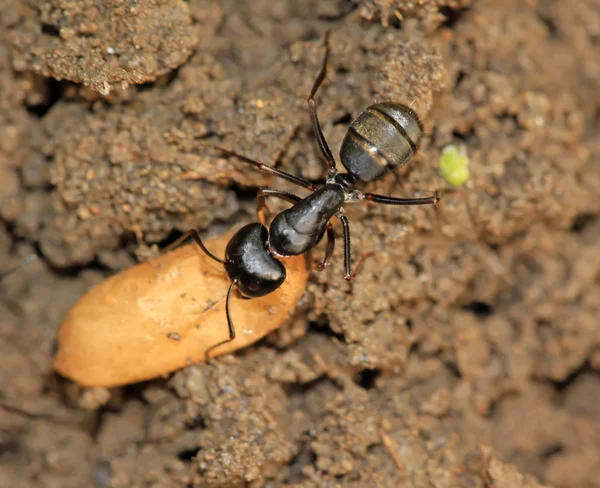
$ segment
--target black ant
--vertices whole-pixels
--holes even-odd
[[[380,178],[396,168],[405,164],[417,151],[423,135],[423,127],[417,115],[410,107],[394,102],[378,103],[370,106],[351,123],[340,150],[340,160],[348,173],[338,173],[334,158],[321,130],[314,97],[326,75],[329,52],[329,33],[325,39],[325,54],[322,66],[307,100],[313,128],[322,153],[329,165],[325,184],[319,187],[301,177],[293,175],[224,148],[209,146],[219,151],[254,166],[259,170],[281,178],[311,191],[305,199],[288,192],[270,188],[259,188],[257,199],[259,222],[247,224],[234,235],[227,245],[224,259],[218,258],[205,247],[196,230],[189,230],[178,243],[190,236],[208,256],[223,265],[231,283],[226,296],[226,313],[229,330],[229,338],[211,347],[209,351],[234,339],[236,335],[229,307],[232,292],[235,286],[245,298],[263,297],[280,287],[286,278],[286,268],[278,258],[304,254],[316,246],[326,232],[328,241],[325,258],[316,268],[322,270],[328,265],[334,250],[335,236],[330,220],[335,216],[339,219],[343,227],[345,279],[350,281],[355,275],[351,268],[351,243],[348,219],[342,213],[343,204],[367,201],[390,205],[409,205],[438,204],[439,195],[423,198],[400,198],[361,192],[354,187],[356,181],[370,182]],[[294,205],[275,216],[269,229],[265,226],[267,210],[265,197],[277,197]]]

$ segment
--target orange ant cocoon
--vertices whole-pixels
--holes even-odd
[[[105,280],[84,295],[68,314],[58,330],[58,351],[54,360],[54,368],[63,375],[86,387],[113,387],[155,378],[194,363],[204,361],[207,350],[229,337],[225,309],[225,299],[230,283],[223,268],[207,256],[193,243],[151,260],[137,265]],[[232,341],[210,350],[209,357],[226,354],[254,343],[288,320],[305,290],[308,274],[305,256],[286,258],[287,278],[280,288],[266,296],[249,300],[234,296],[231,301],[231,315],[238,327],[237,337]],[[222,256],[230,235],[207,241],[207,245],[217,256]]]

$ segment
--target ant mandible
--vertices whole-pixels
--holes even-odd
[[[311,191],[305,199],[288,192],[270,188],[259,188],[257,200],[259,222],[247,224],[235,233],[226,247],[225,259],[220,259],[206,248],[196,230],[190,230],[178,242],[190,236],[209,257],[223,265],[231,283],[226,296],[226,313],[229,330],[229,338],[214,345],[207,352],[233,340],[236,334],[229,307],[232,290],[236,287],[245,298],[262,297],[276,290],[286,280],[286,268],[278,258],[305,254],[317,245],[326,232],[328,240],[324,259],[316,268],[322,270],[328,265],[334,250],[335,236],[331,222],[332,217],[337,217],[343,226],[345,280],[351,280],[355,275],[351,268],[351,243],[348,219],[342,213],[343,204],[367,201],[389,205],[409,205],[438,204],[439,195],[423,198],[398,198],[370,193],[363,193],[355,188],[355,181],[370,182],[380,178],[396,168],[405,164],[417,151],[423,135],[423,127],[417,115],[411,108],[397,102],[385,102],[371,105],[351,123],[340,148],[340,160],[348,173],[339,173],[333,156],[321,129],[314,97],[326,75],[329,52],[329,32],[325,38],[325,54],[321,69],[307,99],[312,125],[322,153],[328,164],[327,182],[319,187],[304,179],[221,147],[210,147],[254,166],[259,170],[288,181]],[[265,197],[277,197],[294,205],[275,216],[268,230],[265,225],[267,210]]]

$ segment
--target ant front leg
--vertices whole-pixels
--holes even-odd
[[[279,198],[293,204],[300,202],[301,198],[289,192],[268,188],[259,188],[257,195],[257,213],[259,221],[261,224],[265,225],[268,217],[270,213],[266,204],[265,197],[274,197]]]
[[[161,251],[161,254],[165,254],[181,245],[185,241],[191,236],[195,242],[198,246],[207,256],[216,261],[222,264],[225,264],[225,261],[217,257],[207,249],[201,239],[199,234],[197,230],[191,229]]]
[[[320,147],[321,151],[327,162],[330,174],[336,174],[336,166],[334,158],[322,131],[318,118],[315,97],[316,93],[326,76],[329,53],[329,39],[330,35],[328,30],[325,37],[325,54],[322,66],[320,71],[316,78],[308,98],[307,100],[311,119],[314,131]]]

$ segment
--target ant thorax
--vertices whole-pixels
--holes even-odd
[[[344,192],[344,203],[356,203],[361,202],[365,198],[363,194],[354,187],[355,179],[348,173],[340,173],[336,172],[330,172],[326,181],[327,184],[335,184],[341,186]]]

